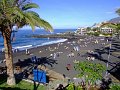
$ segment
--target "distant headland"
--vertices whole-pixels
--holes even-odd
[[[31,35],[27,35],[26,37],[33,38],[58,38],[67,39],[71,39],[84,38],[86,36],[76,35],[73,33],[61,33],[59,34],[53,34],[43,35],[35,34]]]

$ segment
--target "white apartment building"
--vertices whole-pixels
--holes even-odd
[[[87,31],[86,32],[86,28],[82,27],[79,27],[77,30],[77,34],[81,35],[85,35]]]

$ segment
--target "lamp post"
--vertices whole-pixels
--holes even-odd
[[[108,56],[107,60],[108,58],[108,60],[106,64],[107,70],[109,66],[110,56],[110,52],[112,45],[112,43],[113,35],[111,39],[110,40],[109,47]],[[106,76],[105,74],[106,78],[109,74],[108,71],[106,71]],[[109,40],[108,41],[109,43]]]

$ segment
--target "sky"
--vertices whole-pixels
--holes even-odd
[[[115,12],[119,7],[120,9],[120,0],[30,0],[33,2],[39,5],[41,7],[38,9],[34,9],[38,14],[39,12],[40,17],[45,20],[49,22],[52,26],[54,29],[67,28],[72,28],[74,29],[80,27],[86,27],[91,26],[96,23],[98,23],[109,20],[113,18],[118,17],[118,16]]]

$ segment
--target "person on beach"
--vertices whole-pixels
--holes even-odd
[[[56,56],[59,57],[59,53],[58,52]]]
[[[66,68],[68,71],[71,70],[71,64],[67,64]]]
[[[56,53],[54,53],[54,60],[56,57]]]
[[[63,77],[66,78],[66,76],[67,75],[63,74]]]
[[[74,54],[72,50],[71,53],[66,56],[70,57],[74,57]]]
[[[74,53],[72,51],[71,56],[74,57]]]
[[[26,55],[30,54],[29,53],[28,49],[26,49]]]
[[[15,51],[16,52],[20,51],[16,48]]]
[[[77,53],[77,56],[80,56],[80,53]]]

